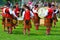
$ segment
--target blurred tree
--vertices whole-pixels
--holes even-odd
[[[3,2],[6,2],[8,0],[3,0]]]

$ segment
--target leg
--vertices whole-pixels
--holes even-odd
[[[7,18],[5,18],[5,22],[3,26],[4,26],[4,31],[8,31],[5,29],[7,29],[7,25],[6,27],[7,23]]]
[[[6,31],[5,20],[4,16],[2,20],[2,25],[4,29],[4,31]]]
[[[11,34],[12,34],[12,27],[9,27],[8,29],[8,33]]]
[[[56,20],[54,20],[54,28],[56,25]]]
[[[30,28],[28,28],[28,35],[30,35]]]
[[[26,33],[26,29],[24,27],[24,31],[23,32],[25,36]]]
[[[16,26],[14,24],[14,29],[16,29]]]
[[[39,28],[37,24],[36,26],[36,30],[39,30]]]
[[[6,27],[7,26],[3,25],[4,29],[4,31],[6,31]]]
[[[46,34],[49,35],[51,30],[51,27],[47,27],[46,30]]]
[[[37,16],[38,19],[36,19],[35,26],[36,26],[36,30],[39,30],[39,22],[40,22],[39,18]]]
[[[7,27],[8,32],[9,34],[9,27]]]
[[[24,29],[23,32],[25,36],[26,33],[26,24],[24,20]]]
[[[37,31],[38,29],[39,31],[39,26],[37,22],[35,26]]]

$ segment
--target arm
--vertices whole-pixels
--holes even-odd
[[[34,13],[38,13],[36,9],[35,11],[34,8],[32,9]]]
[[[55,13],[57,14],[58,13],[58,9],[56,9]]]
[[[23,11],[22,18],[24,18],[25,12],[26,11]]]
[[[3,11],[4,14],[6,14],[5,11],[6,8],[4,8]]]
[[[14,14],[12,12],[12,9],[9,9],[10,14]]]
[[[14,10],[13,13],[14,17],[18,18],[15,14]]]
[[[34,15],[32,11],[30,11],[31,17],[31,18],[35,16]]]

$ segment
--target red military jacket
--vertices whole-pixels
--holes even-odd
[[[53,11],[52,8],[48,8],[48,16],[47,14],[46,18],[52,18]]]
[[[20,16],[19,15],[20,8],[17,7],[15,11],[16,16]]]
[[[26,10],[24,16],[24,20],[30,20],[30,10]]]
[[[38,16],[38,12],[37,14],[38,11],[38,8],[33,8],[33,10],[34,16]]]
[[[6,17],[6,13],[5,12],[6,8],[2,8],[2,16],[5,17]]]
[[[6,18],[12,18],[12,17],[9,11],[9,8],[6,8],[5,13],[6,11]]]

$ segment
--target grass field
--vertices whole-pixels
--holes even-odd
[[[14,29],[12,34],[8,34],[8,33],[3,31],[3,28],[1,23],[2,21],[0,19],[0,40],[60,40],[60,19],[59,22],[57,22],[56,28],[52,27],[51,34],[50,35],[46,35],[45,30],[46,32],[46,27],[42,26],[41,25],[38,31],[36,30],[35,29],[34,25],[32,25],[31,31],[29,37],[28,34],[24,35],[23,34],[23,24],[21,24],[15,29]]]

